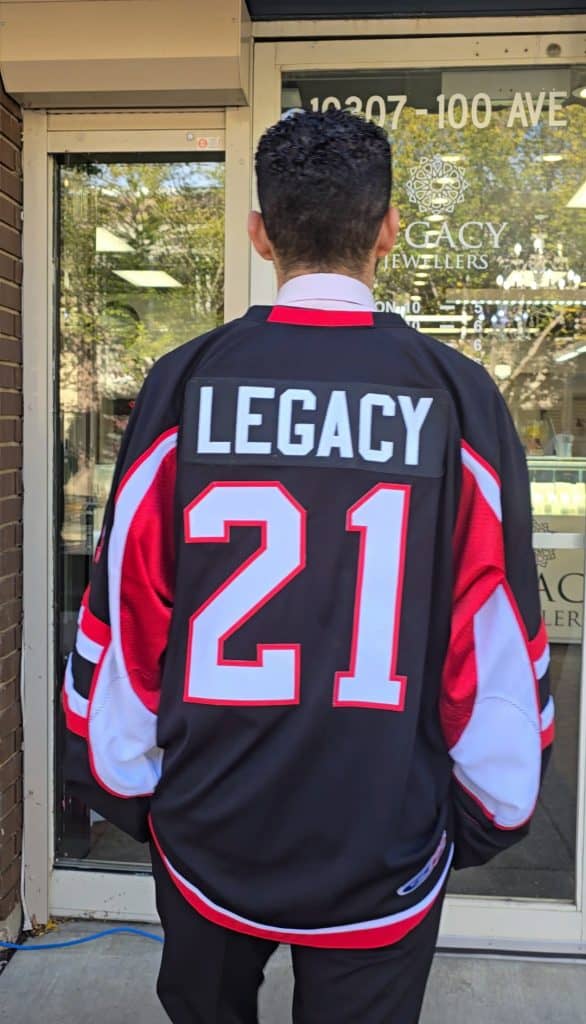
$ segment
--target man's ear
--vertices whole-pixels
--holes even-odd
[[[375,256],[377,260],[382,258],[388,254],[395,245],[399,229],[399,211],[394,207],[389,207],[383,219],[375,245]]]
[[[252,210],[248,216],[248,235],[257,253],[264,259],[270,261],[274,261],[274,255],[273,248],[268,237],[262,215],[257,211]]]

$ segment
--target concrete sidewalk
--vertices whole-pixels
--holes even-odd
[[[160,1007],[153,990],[161,950],[158,944],[138,937],[118,935],[69,950],[33,953],[17,952],[0,976],[0,1024],[139,1024],[164,1024],[168,1020]],[[586,962],[568,963],[475,958],[440,954],[436,958],[420,1024],[586,1024]],[[292,981],[287,948],[281,948],[270,961],[261,1000],[260,1024],[287,1024],[290,1020]],[[109,926],[92,922],[69,922],[35,943],[51,942],[86,936]],[[148,925],[147,931],[159,931]]]

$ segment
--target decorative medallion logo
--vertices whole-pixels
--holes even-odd
[[[452,213],[457,205],[463,201],[465,191],[469,187],[462,169],[436,155],[432,157],[422,157],[417,165],[411,168],[409,180],[406,185],[407,195],[411,203],[417,204],[420,212],[425,214],[438,213]]]
[[[547,548],[543,549],[534,549],[535,557],[538,568],[543,569],[547,568],[550,561],[557,560],[556,552],[552,549]],[[553,533],[547,522],[533,519],[533,533]]]

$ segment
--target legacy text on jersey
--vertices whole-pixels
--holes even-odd
[[[388,472],[430,476],[441,476],[447,420],[447,405],[444,393],[403,388],[399,390],[373,384],[309,382],[258,381],[245,383],[225,378],[197,378],[188,383],[184,416],[183,459],[197,462],[304,463],[333,468],[345,466]]]

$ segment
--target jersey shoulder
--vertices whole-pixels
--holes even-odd
[[[405,324],[400,329],[406,343],[417,348],[427,369],[447,393],[454,410],[460,438],[492,465],[498,462],[499,435],[510,430],[511,420],[505,399],[486,369],[479,363],[443,342],[431,336],[422,333]]]
[[[204,357],[211,347],[237,333],[246,327],[245,317],[240,317],[228,322],[189,340],[157,359],[147,377],[157,384],[166,380],[173,379],[177,380],[185,376],[193,368],[197,360]]]
[[[141,443],[144,449],[155,439],[161,437],[165,431],[178,426],[181,420],[185,388],[197,365],[211,346],[216,344],[222,338],[238,331],[239,320],[234,320],[190,340],[167,353],[157,360],[147,374],[136,401],[129,425],[133,449]]]
[[[444,342],[409,327],[405,327],[411,336],[411,343],[420,347],[441,376],[446,386],[458,405],[466,408],[470,406],[476,407],[479,414],[484,410],[487,414],[494,415],[494,403],[501,404],[503,400],[497,385],[483,365]]]
[[[470,391],[477,397],[481,395],[488,398],[493,396],[496,386],[486,369],[478,362],[442,341],[407,326],[407,330],[413,336],[412,341],[422,347],[434,364],[442,371],[452,384],[453,388],[460,394]]]

